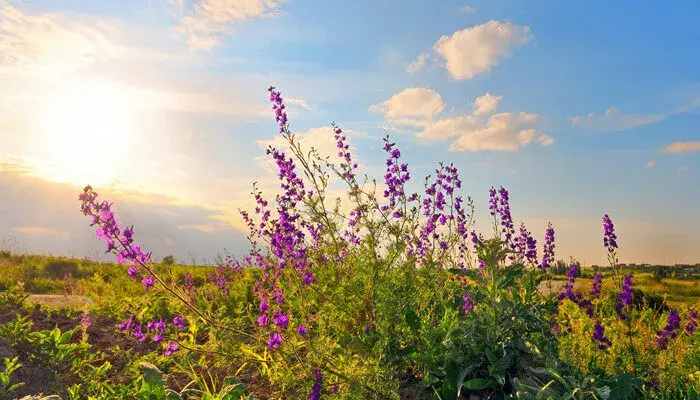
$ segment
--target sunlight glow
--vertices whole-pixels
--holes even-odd
[[[89,184],[112,184],[119,178],[129,158],[129,152],[134,144],[135,111],[129,106],[130,101],[127,95],[116,85],[82,85],[74,89],[59,91],[47,97],[44,105],[37,116],[38,154],[39,158],[37,168],[44,177],[54,181],[71,183],[79,185]]]

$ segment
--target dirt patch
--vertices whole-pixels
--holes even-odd
[[[76,295],[62,295],[40,294],[29,295],[28,300],[34,303],[49,307],[63,308],[64,307],[82,307],[93,303],[89,297]]]

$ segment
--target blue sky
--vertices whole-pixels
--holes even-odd
[[[0,238],[38,252],[91,254],[100,249],[74,199],[87,182],[117,201],[120,218],[136,227],[140,241],[158,256],[172,254],[181,259],[210,257],[225,247],[236,253],[246,249],[236,208],[250,207],[249,188],[254,179],[271,191],[276,186],[264,156],[265,145],[279,142],[267,100],[267,85],[275,84],[289,101],[291,126],[307,144],[332,150],[329,122],[336,121],[346,130],[363,166],[373,177],[382,177],[381,137],[388,132],[398,143],[416,178],[427,175],[439,161],[455,162],[477,206],[478,228],[488,229],[487,196],[491,184],[510,189],[514,216],[540,237],[551,220],[557,232],[558,258],[573,256],[587,263],[603,263],[601,216],[607,212],[613,217],[620,237],[622,262],[700,262],[700,106],[699,3],[685,0],[664,4],[650,2],[452,1],[153,0],[0,0],[0,188]]]

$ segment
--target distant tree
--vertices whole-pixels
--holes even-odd
[[[172,255],[168,255],[162,258],[162,264],[167,265],[171,265],[175,264],[176,261],[174,256]]]

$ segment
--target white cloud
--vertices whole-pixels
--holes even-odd
[[[500,113],[491,116],[487,122],[481,127],[470,131],[461,132],[459,136],[450,146],[450,150],[455,152],[464,151],[470,151],[472,152],[486,150],[495,151],[517,151],[520,147],[528,145],[536,138],[541,145],[550,145],[554,143],[554,139],[532,128],[525,128],[537,120],[537,114],[517,113]]]
[[[478,127],[480,123],[475,116],[470,115],[466,116],[460,116],[453,118],[448,118],[440,119],[426,126],[425,129],[420,132],[416,133],[417,137],[425,139],[440,140],[458,136],[462,133],[472,131]]]
[[[442,140],[456,138],[450,146],[450,151],[479,151],[483,150],[504,151],[514,151],[535,141],[542,146],[548,146],[556,142],[553,138],[533,128],[540,115],[524,112],[495,114],[486,119],[486,115],[495,111],[502,97],[487,93],[475,99],[472,104],[473,113],[451,117],[437,118],[445,109],[445,105],[440,95],[433,90],[422,88],[410,88],[400,92],[383,102],[370,107],[368,111],[385,113],[385,122],[382,128],[396,132],[414,132],[416,137],[427,140]]]
[[[4,2],[0,1],[0,75],[8,74],[25,76],[31,74],[53,75],[74,72],[94,62],[115,59],[123,54],[124,48],[116,43],[115,39],[120,36],[118,28],[111,21],[95,19],[89,22],[83,22],[77,19],[72,19],[56,14],[48,14],[28,15]]]
[[[589,112],[586,116],[580,115],[570,118],[572,125],[576,125],[588,130],[606,132],[612,132],[625,130],[658,122],[666,118],[669,115],[659,114],[623,114],[616,106],[612,106],[604,111],[603,115],[597,116],[594,112]]]
[[[475,115],[480,115],[492,113],[496,110],[498,103],[502,98],[504,96],[496,96],[490,93],[487,93],[477,98],[473,102],[473,110]]]
[[[677,141],[668,145],[664,150],[664,152],[669,153],[697,152],[700,152],[700,141]]]
[[[524,44],[530,41],[532,37],[529,26],[522,27],[514,25],[509,22],[501,22],[492,20],[484,24],[475,26],[458,31],[449,36],[444,35],[434,44],[433,49],[446,63],[445,67],[452,79],[459,80],[471,79],[477,75],[487,73],[504,58],[508,56],[513,48]]]
[[[387,120],[393,124],[416,126],[427,126],[435,116],[444,110],[445,106],[441,96],[433,90],[425,88],[408,88],[394,95],[384,102],[371,106],[368,111],[375,112],[383,112]]]
[[[407,66],[406,70],[409,74],[413,74],[424,68],[426,66],[428,58],[426,54],[420,54],[417,59],[412,62]]]
[[[190,14],[182,17],[182,25],[180,29],[186,36],[186,41],[191,48],[199,50],[209,50],[221,44],[221,40],[232,33],[235,24],[254,19],[274,17],[279,15],[282,1],[274,0],[201,0]],[[182,2],[180,2],[180,8],[182,8]]]
[[[460,7],[459,6],[458,10],[460,13],[473,14],[476,12],[476,8],[473,7],[469,5],[465,5]]]

